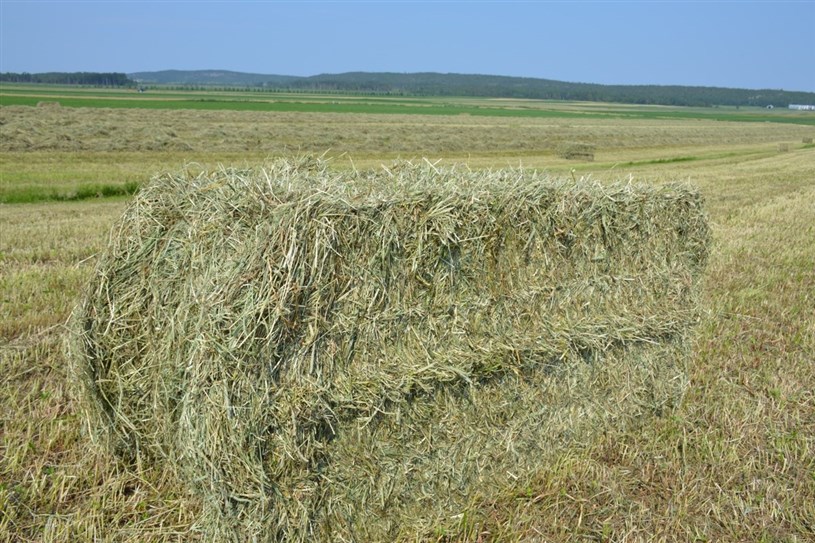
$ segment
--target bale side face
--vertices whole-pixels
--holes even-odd
[[[210,174],[163,176],[141,191],[115,230],[96,279],[76,314],[73,356],[93,427],[122,457],[172,463],[207,504],[201,527],[213,538],[244,540],[258,535],[271,540],[384,539],[428,533],[496,489],[518,483],[545,467],[548,455],[565,443],[587,440],[603,425],[620,424],[673,405],[684,391],[687,330],[696,317],[695,284],[705,262],[709,234],[698,194],[687,187],[606,186],[551,181],[523,171],[477,172],[405,164],[375,173],[330,173],[322,162],[278,162],[254,171],[221,170]]]

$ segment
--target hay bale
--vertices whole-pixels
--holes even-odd
[[[572,160],[593,161],[594,159],[595,146],[587,143],[573,142],[567,142],[560,144],[557,148],[557,155],[561,158]]]
[[[813,138],[811,137],[806,137],[802,138],[802,143],[807,144],[812,144],[813,142]]]
[[[790,147],[788,143],[778,143],[777,145],[777,149],[778,153],[789,152],[790,148]]]
[[[685,389],[688,329],[697,317],[695,286],[706,259],[709,233],[699,194],[687,186],[602,185],[552,180],[524,170],[483,171],[404,164],[374,172],[336,173],[321,161],[277,161],[257,170],[224,169],[210,173],[162,175],[140,191],[112,233],[110,245],[74,317],[71,358],[92,432],[127,461],[169,463],[205,504],[199,527],[213,541],[389,540],[424,536],[472,517],[478,501],[531,479],[563,445],[586,442],[608,425],[624,425],[675,405]]]

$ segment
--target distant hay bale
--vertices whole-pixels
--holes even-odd
[[[807,144],[812,144],[813,142],[813,138],[811,137],[806,137],[802,138],[802,143]]]
[[[159,176],[141,190],[112,231],[110,244],[74,317],[70,358],[93,435],[126,460],[169,464],[205,505],[197,527],[214,541],[376,541],[423,538],[463,522],[478,522],[476,505],[501,491],[527,484],[563,446],[588,442],[608,427],[621,427],[674,406],[685,390],[689,329],[697,317],[696,286],[707,256],[709,233],[699,193],[687,186],[605,185],[554,180],[522,170],[480,171],[403,163],[374,172],[334,173],[322,161],[276,161],[261,168]]]
[[[593,161],[594,159],[595,146],[587,143],[571,142],[566,142],[559,145],[557,149],[557,155],[562,158],[572,160]]]
[[[38,101],[36,105],[36,107],[41,108],[60,108],[61,106],[60,102],[56,101]]]
[[[789,144],[787,143],[778,143],[777,147],[777,151],[780,152],[789,152],[790,148]]]

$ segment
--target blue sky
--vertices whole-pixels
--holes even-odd
[[[158,1],[74,1],[0,0],[0,71],[108,71],[127,72],[169,69],[217,69],[293,75],[363,71],[413,72],[418,71],[494,74],[611,84],[675,84],[815,91],[815,0],[792,2],[547,2],[537,1],[515,2],[394,2]]]

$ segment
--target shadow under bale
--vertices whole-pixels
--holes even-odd
[[[112,232],[110,244],[74,317],[71,356],[92,435],[127,461],[169,463],[205,505],[198,527],[211,541],[413,540],[476,518],[477,503],[502,489],[524,484],[564,446],[588,442],[606,427],[624,425],[672,407],[685,391],[689,328],[697,318],[696,285],[707,257],[709,234],[699,193],[686,186],[605,185],[558,181],[520,170],[480,171],[403,163],[374,172],[333,172],[322,161],[277,161],[257,169],[163,175],[142,189]]]

